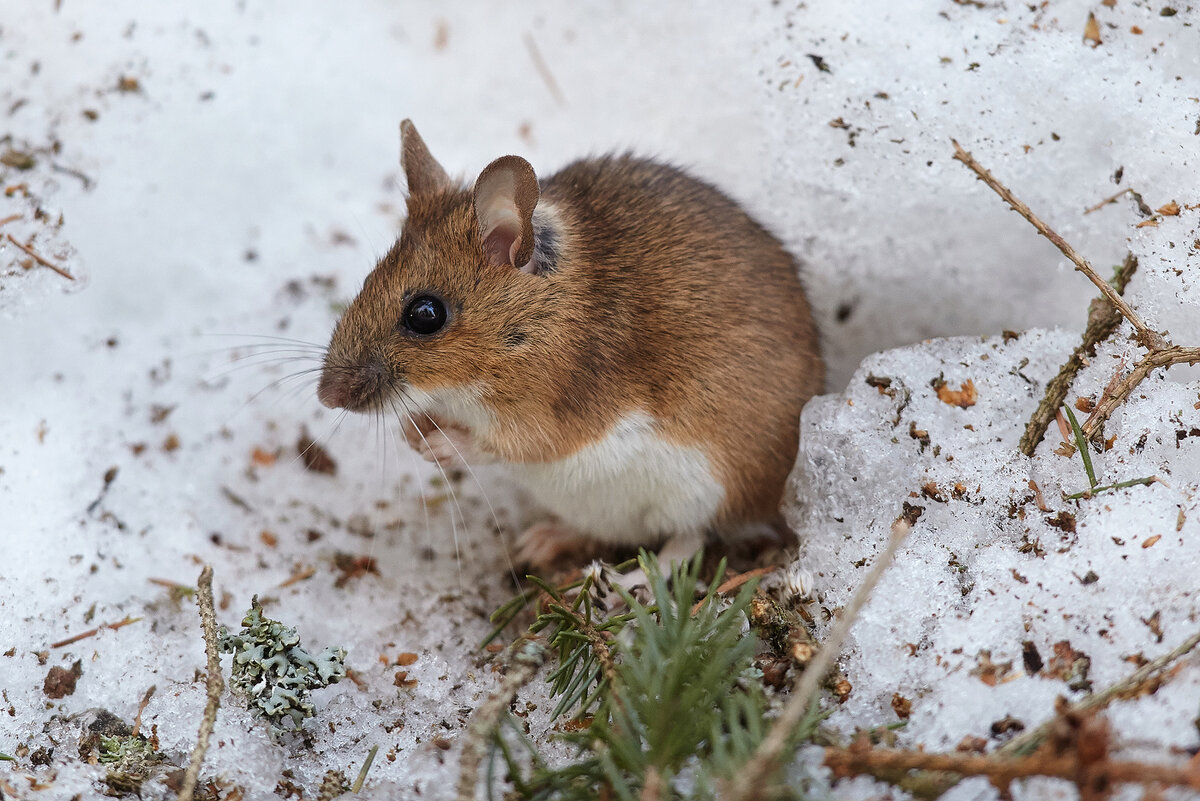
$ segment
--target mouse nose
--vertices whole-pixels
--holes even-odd
[[[387,385],[387,370],[381,362],[373,360],[366,364],[353,366],[326,364],[318,384],[317,395],[320,402],[328,408],[355,411],[368,407],[381,396]]]
[[[331,374],[327,369],[321,376],[317,391],[317,396],[320,402],[328,408],[335,409],[346,407],[349,403],[350,393],[349,382],[345,376],[340,374]]]

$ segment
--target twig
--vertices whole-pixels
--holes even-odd
[[[713,596],[724,596],[738,589],[750,580],[769,574],[778,570],[778,566],[766,566],[747,571],[734,576],[718,586]],[[693,616],[703,607],[708,598],[707,597],[695,602],[690,611]]]
[[[71,176],[80,180],[85,190],[91,188],[93,181],[85,174],[79,170],[72,168],[63,166],[56,164],[51,164],[51,170]]]
[[[23,251],[38,263],[52,270],[65,278],[74,281],[75,277],[68,271],[52,263],[44,258],[27,246],[21,243],[10,234],[6,234],[9,241]]]
[[[540,644],[532,640],[518,639],[508,648],[515,664],[507,673],[499,688],[476,710],[464,741],[460,763],[460,771],[456,791],[458,801],[473,801],[477,798],[476,789],[480,767],[489,739],[493,736],[499,736],[497,729],[500,720],[520,689],[531,680],[546,659],[547,652]]]
[[[535,67],[551,94],[559,105],[566,105],[565,98],[550,69],[542,56],[534,38],[531,33],[527,32],[523,36],[523,40]]]
[[[212,566],[204,566],[198,581],[197,601],[202,625],[207,661],[207,702],[199,730],[197,742],[184,775],[178,795],[178,801],[192,801],[199,774],[215,723],[220,703],[220,696],[225,688],[220,664],[212,586]]]
[[[14,222],[23,218],[23,214],[14,214],[0,219],[0,226],[4,225],[10,222]]]
[[[366,759],[356,779],[351,788],[351,793],[356,794],[360,791],[379,748],[379,745],[374,745],[370,750]]]
[[[1200,347],[1169,346],[1162,349],[1153,350],[1135,364],[1128,376],[1113,388],[1112,393],[1107,393],[1082,426],[1083,433],[1090,439],[1098,433],[1109,416],[1148,375],[1153,369],[1184,363],[1191,365],[1200,362]]]
[[[748,760],[731,780],[729,798],[735,801],[749,801],[760,797],[764,787],[763,777],[774,772],[793,732],[810,709],[820,684],[840,653],[841,647],[862,608],[866,603],[883,574],[890,565],[919,513],[914,506],[915,515],[908,510],[892,524],[889,541],[843,612],[841,617],[822,645],[817,655],[804,671],[791,696],[752,758]]]
[[[1084,210],[1083,214],[1086,215],[1096,211],[1111,203],[1112,203],[1124,195],[1133,191],[1131,186],[1118,192],[1090,207]]]
[[[145,693],[140,701],[131,732],[131,735],[136,737],[140,729],[142,715],[149,702],[156,691],[156,685],[151,685]]]
[[[1103,297],[1092,299],[1089,306],[1088,321],[1082,340],[1054,378],[1048,383],[1042,400],[1027,424],[1019,445],[1021,452],[1031,458],[1057,411],[1061,407],[1076,376],[1097,344],[1105,340],[1116,331],[1122,318],[1119,312]],[[1111,283],[1116,292],[1123,294],[1126,286],[1138,267],[1138,259],[1129,253],[1123,263],[1115,272]]]
[[[142,617],[128,617],[115,623],[103,624],[97,627],[52,644],[50,648],[59,648],[96,635],[102,630],[107,629],[115,630],[134,623],[141,621]]]
[[[1088,499],[1101,492],[1141,485],[1147,485],[1159,482],[1161,480],[1156,476],[1152,476],[1125,481],[1098,487],[1093,487],[1087,490],[1065,496],[1066,500]]]
[[[1133,326],[1137,329],[1139,341],[1148,349],[1161,349],[1169,345],[1160,334],[1151,330],[1113,288],[1098,275],[1088,262],[1077,253],[1074,248],[1037,216],[1006,187],[996,179],[952,138],[955,151],[954,157],[969,168],[1019,214],[1032,224],[1038,231],[1050,241],[1074,264],[1076,269],[1085,274]]]

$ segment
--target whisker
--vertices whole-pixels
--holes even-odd
[[[440,473],[454,507],[458,511],[458,515],[462,522],[465,535],[469,528],[453,485],[446,471],[435,459],[434,463]],[[465,596],[465,587],[462,574],[462,559],[457,526],[454,520],[453,509],[450,515],[458,574],[460,594]],[[404,401],[403,396],[397,395],[406,416],[413,425],[424,443],[428,446],[428,441],[424,434],[416,424]]]
[[[298,362],[312,362],[312,357],[304,357],[294,356],[281,358],[277,357],[265,360],[251,362],[244,359],[233,365],[214,373],[203,375],[200,380],[211,383],[243,371],[254,368],[265,368],[277,365],[281,366]],[[319,372],[323,367],[317,366],[303,372]]]
[[[219,333],[206,332],[194,334],[198,337],[214,337],[270,340],[287,343],[295,345],[300,345],[324,350],[324,346],[319,344],[293,338],[283,337],[272,335],[254,334],[232,333]]]
[[[447,440],[452,447],[475,484],[488,507],[498,536],[503,530],[490,498],[475,472],[451,439],[447,436]],[[501,545],[510,575],[516,587],[520,586],[513,563],[504,538],[500,536]],[[429,419],[440,433],[445,434],[431,416]]]
[[[402,450],[407,451],[412,471],[412,475],[416,483],[423,513],[426,547],[433,551],[432,530],[424,484],[420,475],[421,467],[412,448],[406,446],[402,449],[396,438],[394,430],[389,429],[389,433],[392,439],[398,458]],[[400,411],[396,408],[394,400],[389,400],[389,404],[397,418],[403,424]]]

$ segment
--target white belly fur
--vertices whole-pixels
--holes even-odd
[[[657,433],[653,417],[637,411],[621,419],[604,438],[557,462],[516,464],[510,466],[513,475],[543,505],[565,523],[600,540],[618,544],[650,543],[659,538],[680,534],[703,534],[710,526],[724,498],[724,488],[715,477],[708,457],[699,448],[678,446],[664,441]]]

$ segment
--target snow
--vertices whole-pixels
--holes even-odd
[[[905,500],[926,510],[854,632],[841,663],[855,690],[830,722],[845,729],[893,722],[892,692],[914,702],[901,742],[945,749],[1007,714],[1033,726],[1049,715],[1055,696],[1080,697],[1064,680],[1023,674],[1026,640],[1048,664],[1058,641],[1088,656],[1092,686],[1102,688],[1192,633],[1199,611],[1193,575],[1199,525],[1200,387],[1187,367],[1152,376],[1106,426],[1114,448],[1093,458],[1102,484],[1155,475],[1163,482],[1064,501],[1087,484],[1078,456],[1060,457],[1055,426],[1031,461],[1014,444],[1046,381],[1077,342],[1094,288],[951,156],[954,136],[1106,274],[1130,249],[1141,261],[1127,298],[1177,344],[1200,344],[1197,185],[1200,66],[1194,10],[1135,2],[1027,4],[748,4],[732,17],[723,3],[603,6],[357,3],[334,11],[314,0],[178,7],[121,2],[35,4],[0,26],[1,147],[35,154],[32,170],[0,167],[1,200],[0,228],[77,276],[20,267],[25,255],[0,238],[0,356],[5,386],[0,425],[0,752],[56,745],[51,767],[0,761],[0,788],[21,798],[94,797],[103,769],[71,758],[81,723],[66,718],[100,706],[131,722],[148,687],[157,687],[142,717],[173,761],[187,759],[204,705],[203,653],[194,606],[149,579],[193,585],[202,563],[214,565],[220,621],[234,625],[257,593],[267,614],[297,628],[308,650],[340,644],[359,679],[315,693],[310,742],[275,742],[227,695],[204,772],[269,799],[286,768],[309,796],[327,768],[354,775],[372,744],[380,747],[364,796],[449,796],[468,713],[496,686],[489,654],[476,649],[489,612],[513,592],[497,530],[518,531],[528,512],[501,474],[482,470],[448,489],[402,445],[388,421],[337,417],[315,403],[311,369],[340,308],[396,233],[403,207],[396,161],[399,120],[410,116],[448,169],[470,177],[496,155],[518,151],[545,172],[583,154],[627,147],[687,165],[735,195],[802,257],[831,367],[830,391],[806,409],[790,518],[802,536],[801,560],[827,609],[843,606]],[[1196,658],[1157,692],[1109,710],[1121,745],[1156,758],[1195,745]],[[1137,358],[1125,325],[1080,374],[1069,397],[1097,399],[1119,364]],[[52,702],[41,691],[47,669],[79,660],[83,671],[74,694]],[[335,477],[305,470],[294,447],[305,429],[338,461]],[[1086,215],[1083,210],[1129,186],[1154,210],[1176,200],[1182,211],[1147,227],[1130,195]],[[968,409],[943,404],[929,384],[941,374],[951,390],[972,379],[979,401]],[[377,569],[338,585],[337,554],[373,557]],[[991,686],[974,674],[983,652],[1013,668]],[[51,643],[130,616],[141,620],[56,649]],[[1081,38],[1089,11],[1100,21],[1101,46]],[[1076,516],[1073,535],[1046,522],[1063,510]],[[868,375],[892,378],[895,397],[865,383]],[[1030,500],[1032,478],[1051,512]],[[930,481],[946,502],[920,496]],[[964,782],[961,798],[987,794]],[[522,703],[546,705],[532,688]]]

